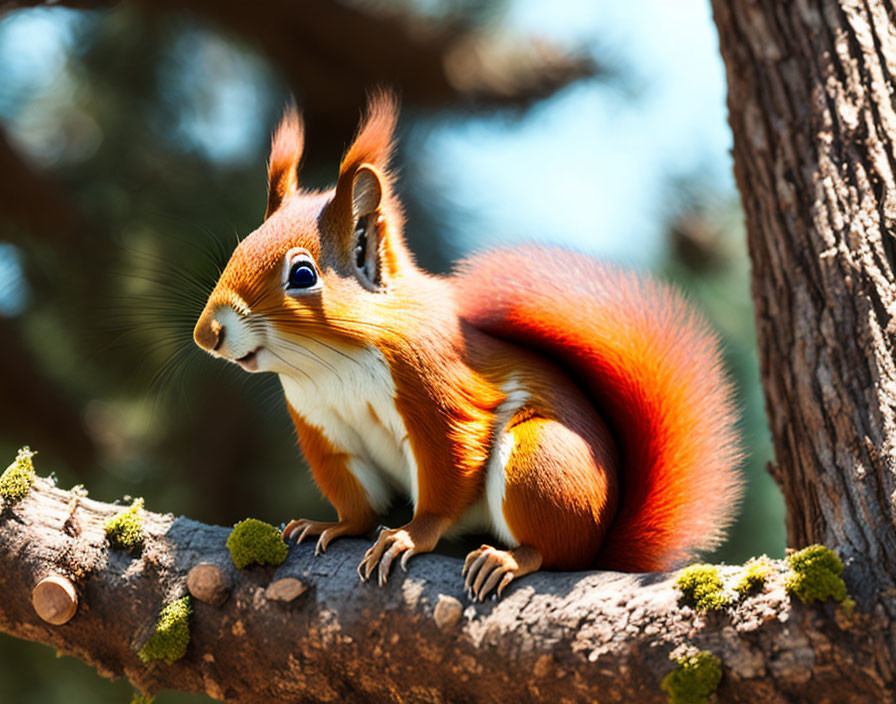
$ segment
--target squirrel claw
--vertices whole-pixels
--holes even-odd
[[[462,573],[465,578],[465,588],[472,600],[484,601],[491,591],[495,590],[492,599],[499,598],[514,578],[533,572],[540,567],[542,559],[540,553],[532,547],[523,546],[511,551],[500,550],[483,544],[479,549],[471,552],[466,558]]]
[[[296,519],[287,524],[282,533],[282,540],[287,541],[293,539],[298,533],[297,544],[301,542],[309,528],[312,526],[313,522],[307,519]]]
[[[386,584],[391,566],[396,557],[403,552],[409,557],[408,553],[413,554],[415,546],[408,532],[402,529],[384,529],[380,534],[376,542],[367,552],[358,569],[362,581],[367,581],[378,566],[378,583],[381,587]],[[401,562],[406,562],[404,555]]]
[[[367,552],[358,568],[359,575],[363,581],[367,581],[375,569],[378,571],[377,578],[378,583],[381,587],[387,583],[393,562],[401,555],[399,563],[404,571],[407,571],[407,562],[413,555],[423,552],[412,537],[409,531],[403,528],[395,529],[389,529],[383,528],[376,542]]]
[[[374,545],[367,550],[364,557],[358,567],[358,573],[362,582],[366,582],[370,579],[371,574],[379,562],[383,552],[384,548],[382,544],[382,537],[385,532],[385,530],[380,533],[380,537]]]
[[[290,522],[283,530],[282,535],[284,541],[295,539],[297,546],[308,536],[319,536],[314,552],[315,556],[324,553],[332,540],[339,537],[349,535],[356,535],[364,532],[364,528],[359,528],[357,524],[343,521],[332,522],[328,521],[314,521],[306,519],[298,519]]]
[[[416,517],[404,527],[395,529],[383,528],[374,544],[367,552],[358,568],[359,575],[363,581],[367,581],[375,569],[378,569],[378,582],[381,586],[386,584],[392,564],[401,555],[399,563],[406,572],[408,560],[414,555],[432,551],[450,521],[437,516],[427,515]]]

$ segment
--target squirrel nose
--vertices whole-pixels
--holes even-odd
[[[225,328],[221,323],[208,312],[204,312],[198,321],[194,329],[194,340],[198,346],[208,351],[215,351],[220,348],[224,340]]]
[[[214,344],[211,349],[215,351],[223,344],[225,327],[216,319],[211,320],[210,327],[214,336]]]

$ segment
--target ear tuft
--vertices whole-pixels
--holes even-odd
[[[347,174],[353,175],[355,170],[365,163],[374,165],[381,175],[387,177],[389,164],[393,149],[393,138],[398,116],[398,100],[393,92],[385,89],[378,89],[370,95],[366,112],[356,137],[343,158],[340,168],[340,180]]]
[[[352,257],[358,244],[358,227],[363,226],[362,233],[368,244],[366,271],[374,282],[377,277],[377,265],[371,257],[377,257],[386,229],[380,226],[378,218],[373,218],[373,222],[362,220],[379,210],[389,216],[391,247],[401,247],[400,236],[401,221],[400,204],[394,196],[392,177],[389,171],[389,163],[393,148],[393,136],[397,120],[398,104],[393,93],[382,89],[371,94],[363,120],[356,136],[341,162],[339,175],[332,201],[327,207],[328,218],[338,233],[346,255]]]
[[[286,108],[279,124],[272,138],[272,145],[268,168],[268,200],[265,219],[275,212],[284,200],[298,190],[298,169],[304,147],[304,130],[301,118],[295,104],[291,103]]]

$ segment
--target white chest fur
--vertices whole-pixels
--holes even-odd
[[[288,403],[310,424],[318,428],[336,449],[349,455],[348,468],[364,488],[371,506],[378,513],[385,512],[396,489],[408,495],[416,508],[418,497],[418,469],[410,444],[405,424],[395,405],[396,390],[387,363],[380,352],[372,347],[359,352],[351,348],[316,347],[313,354],[322,362],[309,365],[308,351],[289,360],[295,368],[306,370],[305,374],[279,374]],[[507,423],[529,397],[514,382],[504,389],[508,397],[497,410],[493,446],[486,468],[485,491],[467,510],[451,531],[491,530],[508,545],[518,545],[503,516],[504,472],[514,446],[513,433],[507,430]],[[278,348],[280,353],[290,358],[289,348]]]
[[[362,351],[341,349],[337,354],[326,354],[326,364],[306,375],[279,375],[288,402],[308,423],[318,428],[335,447],[349,456],[348,467],[364,488],[373,509],[382,513],[388,506],[396,488],[409,495],[416,507],[418,492],[417,467],[409,442],[405,425],[395,406],[395,388],[387,363],[380,352],[373,347]]]

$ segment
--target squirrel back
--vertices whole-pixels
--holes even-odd
[[[461,317],[482,331],[544,355],[569,375],[587,393],[613,432],[621,458],[619,508],[593,567],[636,572],[668,570],[694,554],[717,546],[736,510],[743,486],[737,470],[741,456],[731,386],[722,369],[719,346],[714,334],[679,294],[667,286],[562,249],[532,245],[491,251],[465,260],[453,278]]]

